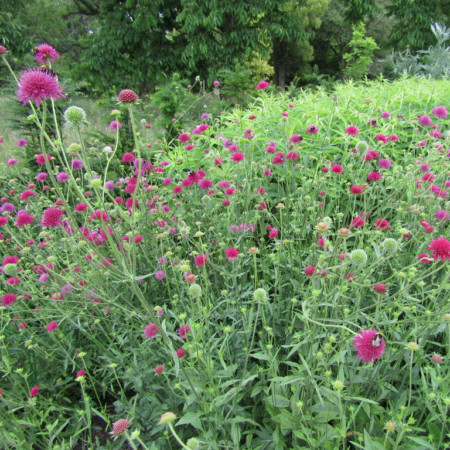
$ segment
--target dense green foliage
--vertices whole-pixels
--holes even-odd
[[[373,57],[382,57],[392,50],[403,52],[408,47],[414,52],[434,44],[434,38],[430,26],[438,21],[444,26],[448,26],[449,0],[431,0],[427,2],[387,0],[378,1],[344,0],[255,0],[248,2],[229,0],[225,2],[181,0],[107,0],[99,2],[91,0],[0,0],[0,36],[4,45],[14,52],[18,69],[32,63],[31,42],[49,42],[64,56],[65,73],[79,90],[88,91],[98,96],[112,93],[126,85],[133,85],[143,94],[153,91],[175,72],[192,81],[197,75],[209,85],[221,70],[233,71],[240,65],[249,67],[255,77],[264,65],[271,68],[265,73],[272,74],[274,83],[282,87],[292,82],[304,84],[344,78],[346,72],[344,54],[350,52],[351,26],[362,22],[366,25],[367,39],[373,39],[380,48]],[[372,73],[380,73],[380,65],[374,67]]]
[[[399,450],[442,449],[448,440],[450,321],[448,306],[450,248],[448,187],[448,93],[446,80],[406,79],[394,82],[348,82],[312,92],[295,88],[278,95],[273,87],[248,92],[251,102],[223,113],[216,109],[222,93],[194,96],[182,79],[173,76],[167,90],[158,90],[153,105],[127,91],[105,104],[104,120],[123,122],[105,133],[89,124],[94,118],[75,107],[63,112],[54,107],[71,99],[45,100],[22,106],[38,134],[38,146],[32,162],[24,158],[29,143],[22,141],[16,159],[10,158],[1,178],[0,247],[0,442],[7,448],[177,449],[237,449],[264,450],[320,448],[326,450],[353,448]],[[174,116],[179,135],[160,140],[148,120],[157,105],[163,122]],[[193,124],[185,120],[189,110],[197,112]],[[130,150],[121,155],[121,142]],[[66,121],[64,134],[57,125]]]

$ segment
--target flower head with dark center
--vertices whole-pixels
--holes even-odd
[[[353,345],[358,351],[356,358],[361,359],[363,363],[369,363],[376,360],[380,359],[383,354],[385,349],[386,343],[383,337],[374,329],[368,330],[364,330],[360,329],[360,334],[354,337],[353,341]]]

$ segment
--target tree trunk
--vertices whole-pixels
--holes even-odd
[[[274,81],[276,85],[284,89],[285,85],[286,66],[287,52],[287,47],[286,42],[276,39],[273,44],[273,52],[272,57],[274,68]]]

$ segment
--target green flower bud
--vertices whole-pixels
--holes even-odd
[[[176,419],[176,415],[172,412],[167,412],[162,415],[159,422],[160,426],[162,424],[167,424],[172,422]]]
[[[81,108],[74,106],[70,106],[72,107],[67,108],[64,114],[65,121],[73,125],[78,126],[82,125],[86,120],[86,115],[85,111]]]
[[[355,249],[357,250],[352,251],[350,255],[350,258],[353,263],[359,265],[364,265],[367,261],[368,257],[365,251],[361,249]]]
[[[369,147],[366,141],[359,141],[356,145],[355,147],[358,151],[359,152],[363,153],[367,151]]]
[[[265,290],[261,288],[257,289],[256,289],[253,294],[255,300],[261,302],[262,302],[267,298],[267,294]]]
[[[195,298],[199,298],[201,296],[202,290],[200,286],[198,284],[194,283],[189,287],[188,292],[188,294],[193,297]]]
[[[389,238],[384,240],[383,244],[382,244],[385,251],[392,254],[396,252],[398,247],[397,241],[391,238]]]
[[[4,273],[7,275],[15,275],[17,272],[17,265],[15,264],[6,264],[3,268]]]

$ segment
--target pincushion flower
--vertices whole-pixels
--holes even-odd
[[[61,216],[65,214],[65,212],[59,209],[55,208],[49,208],[45,210],[44,209],[43,215],[41,221],[41,226],[44,227],[57,227],[61,222]]]
[[[18,99],[24,105],[30,101],[34,101],[35,105],[39,106],[41,102],[47,98],[50,98],[56,101],[59,98],[65,97],[62,86],[58,85],[56,75],[51,71],[47,69],[37,67],[35,68],[29,68],[22,72],[19,79],[19,88],[17,93]]]
[[[129,426],[130,422],[128,420],[124,419],[120,419],[113,424],[113,435],[117,436],[118,435],[126,431]]]
[[[60,58],[60,56],[57,52],[54,47],[46,43],[42,43],[36,47],[35,54],[35,60],[39,63],[37,64],[46,65],[49,59],[52,64],[55,60]]]
[[[436,117],[441,118],[446,118],[448,114],[448,111],[446,107],[444,106],[436,106],[432,111],[432,112]]]
[[[256,89],[261,90],[263,90],[269,87],[271,85],[266,81],[260,81],[257,86]]]
[[[442,236],[441,235],[438,239],[434,239],[428,246],[428,250],[432,250],[431,255],[435,260],[439,260],[439,258],[442,263],[445,260],[450,260],[450,243],[447,239]]]
[[[351,135],[351,136],[355,136],[359,134],[359,130],[356,126],[350,125],[352,126],[348,126],[345,130],[345,133]]]
[[[379,333],[374,329],[368,330],[364,330],[360,329],[360,334],[354,337],[352,345],[357,349],[357,354],[356,359],[362,359],[362,363],[369,363],[376,360],[380,359],[384,352],[386,344],[385,340],[381,336],[381,339],[378,343],[378,338],[376,338]]]
[[[225,252],[227,259],[230,260],[238,257],[239,252],[238,249],[237,249],[233,247],[229,247]]]
[[[147,339],[153,339],[157,335],[159,331],[158,326],[154,323],[150,323],[145,327],[144,332],[144,334]]]

